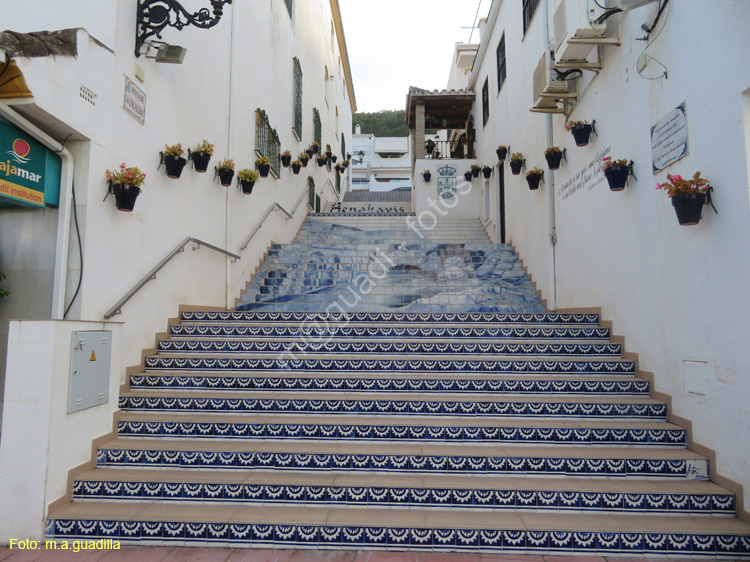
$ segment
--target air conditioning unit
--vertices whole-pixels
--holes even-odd
[[[575,92],[570,92],[571,81],[559,79],[559,74],[553,67],[553,62],[551,52],[546,49],[533,74],[533,106],[532,111],[551,113],[559,113],[563,112],[563,108],[558,108],[558,99],[573,98],[577,97]]]
[[[607,23],[595,23],[597,18],[607,11],[599,6],[603,1],[585,0],[556,0],[553,6],[553,19],[555,58],[557,62],[585,60],[596,44],[595,40],[604,37],[607,30]],[[571,42],[571,40],[583,40],[584,44]],[[591,40],[587,44],[586,40]]]

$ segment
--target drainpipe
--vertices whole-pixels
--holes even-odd
[[[4,103],[0,101],[0,114],[11,123],[20,128],[44,145],[58,154],[62,160],[61,172],[60,201],[58,213],[57,238],[56,242],[51,319],[56,320],[63,320],[65,304],[65,291],[67,279],[69,234],[70,233],[71,197],[72,192],[74,165],[74,159],[72,155],[66,148]]]
[[[549,230],[548,234],[552,248],[551,257],[551,267],[552,277],[549,290],[548,299],[548,307],[552,310],[556,310],[556,244],[557,240],[556,233],[555,198],[555,190],[554,171],[549,171],[549,189],[547,190],[549,225]],[[545,0],[544,5],[544,49],[550,49],[549,16],[550,0]],[[552,146],[554,134],[553,127],[553,114],[547,114],[546,119],[546,126],[547,146]]]
[[[236,3],[231,9],[230,55],[229,64],[229,89],[228,112],[227,141],[227,154],[231,156],[234,134],[233,120],[232,118],[235,81],[233,79],[235,59],[236,42],[238,35],[238,19],[235,12],[237,8]],[[225,235],[227,251],[231,251],[230,246],[232,241],[231,232],[232,221],[231,220],[231,195],[234,191],[226,188],[226,201],[225,216],[226,230]],[[227,309],[232,309],[232,289],[231,285],[232,275],[232,263],[231,259],[228,255],[225,260],[226,268],[225,300]]]

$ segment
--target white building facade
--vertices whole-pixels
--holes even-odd
[[[361,134],[358,125],[352,140],[352,189],[366,189],[372,191],[390,191],[395,189],[411,187],[411,145],[409,137],[377,137],[371,134]]]
[[[158,43],[136,55],[137,6],[159,6],[158,2],[122,0],[87,0],[72,7],[53,0],[33,0],[16,4],[4,17],[3,50],[10,62],[0,93],[0,118],[9,129],[2,153],[14,150],[16,138],[31,138],[60,158],[59,206],[21,207],[17,196],[4,198],[0,207],[0,270],[8,276],[0,285],[11,294],[0,300],[0,362],[5,366],[8,319],[25,321],[11,323],[0,466],[7,487],[26,469],[13,456],[18,446],[27,446],[30,456],[64,479],[69,469],[91,458],[91,439],[111,431],[112,414],[117,408],[116,389],[125,379],[126,367],[141,364],[143,350],[154,346],[153,333],[163,332],[182,304],[232,309],[271,243],[290,243],[311,208],[341,198],[334,170],[310,163],[297,175],[278,164],[279,153],[289,149],[294,158],[317,140],[343,160],[351,148],[352,114],[357,110],[338,0],[273,0],[265,2],[184,2],[189,15],[205,8],[207,20],[215,17],[218,5],[224,12],[212,28],[165,26],[160,35],[146,38],[187,48],[182,64],[165,64],[155,59]],[[12,348],[45,333],[59,332],[39,354],[61,352],[55,377],[68,377],[70,331],[87,329],[114,331],[109,403],[74,415],[49,403],[51,388],[63,389],[59,380],[40,390],[41,396],[28,395],[30,381]],[[207,173],[197,173],[189,162],[179,179],[168,179],[159,156],[166,144],[193,148],[204,139],[216,146]],[[104,174],[122,164],[139,167],[147,176],[132,213],[117,211]],[[274,166],[267,178],[258,179],[250,196],[237,189],[237,176],[230,187],[221,187],[213,172],[220,159],[233,158],[237,169],[254,169],[257,156],[269,155]],[[28,479],[36,489],[20,492],[31,512],[44,507],[65,493],[65,483],[51,478],[44,487],[43,467],[40,480]],[[54,43],[29,31],[73,29],[58,40],[68,51],[39,52],[36,46]],[[42,519],[35,513],[19,513],[17,529],[6,526],[1,538],[39,535],[23,525]],[[44,432],[16,433],[9,431],[35,417],[29,401],[38,403]],[[67,451],[45,453],[48,444],[65,438]],[[47,329],[45,320],[70,322],[69,330]],[[141,280],[150,281],[132,295]]]
[[[587,0],[546,0],[525,2],[493,1],[469,84],[477,96],[473,110],[479,163],[496,167],[484,197],[480,198],[480,216],[489,220],[491,238],[501,240],[501,229],[519,253],[551,310],[601,308],[602,319],[612,320],[614,333],[624,337],[627,352],[637,355],[639,369],[654,380],[655,392],[670,400],[673,419],[693,424],[692,447],[709,455],[718,481],[750,501],[750,449],[736,445],[750,440],[750,411],[746,397],[750,394],[750,360],[743,339],[750,302],[746,286],[750,270],[747,248],[750,239],[748,167],[750,163],[750,45],[746,28],[750,18],[750,5],[743,2],[710,2],[698,0],[621,3],[634,9],[612,12],[602,26],[588,22],[607,13]],[[708,204],[698,226],[679,226],[669,197],[654,188],[670,174],[692,177],[697,170],[711,182],[717,215]],[[539,166],[544,172],[542,188],[530,191],[523,174],[514,176],[495,154],[499,144],[524,155],[526,170]],[[604,157],[634,162],[625,190],[611,192],[601,168]],[[578,147],[565,127],[568,120],[596,122],[589,146]],[[565,149],[566,157],[558,171],[549,171],[543,151],[553,145]],[[571,71],[564,77],[551,69],[553,64],[562,72]],[[596,3],[613,7],[619,2]]]

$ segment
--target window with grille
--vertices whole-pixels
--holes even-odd
[[[489,108],[489,83],[487,78],[483,86],[482,91],[482,99],[483,121],[483,125],[486,125],[489,118],[490,109]]]
[[[294,82],[294,125],[293,129],[299,141],[302,137],[302,123],[303,119],[302,112],[302,80],[303,76],[299,60],[295,57],[293,60]]]
[[[340,194],[341,184],[341,174],[339,170],[336,171],[335,180],[335,186],[336,192]]]
[[[290,18],[292,17],[293,11],[293,0],[285,0],[285,3],[289,13]]]
[[[322,126],[319,112],[316,107],[313,110],[314,138],[314,141],[321,145],[322,141]]]
[[[315,200],[316,196],[315,189],[315,184],[313,179],[310,175],[308,178],[308,208],[313,211],[315,207]]]
[[[280,162],[280,141],[276,130],[271,127],[265,110],[256,109],[256,128],[255,151],[256,155],[269,157],[271,164],[271,168],[270,172],[275,178],[279,178]]]
[[[345,136],[342,132],[341,139],[341,155],[342,159],[346,159],[346,153],[347,155],[346,149],[346,145]]]
[[[522,0],[523,18],[523,34],[525,35],[528,28],[537,8],[539,4],[539,0]]]
[[[498,88],[498,92],[500,91],[503,85],[506,78],[506,64],[505,43],[505,39],[504,35],[503,35],[497,48],[497,70]]]

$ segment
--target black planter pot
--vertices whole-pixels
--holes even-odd
[[[519,175],[524,164],[524,162],[522,161],[517,160],[513,161],[510,161],[509,165],[511,169],[512,174],[515,175]]]
[[[491,176],[492,172],[492,168],[490,167],[484,167],[482,170],[483,177],[488,180]]]
[[[291,155],[287,156],[282,156],[280,157],[282,165],[286,168],[290,167],[291,159]]]
[[[331,159],[334,164],[337,162],[337,157],[338,156],[334,155],[330,157],[332,158]]]
[[[244,180],[240,180],[240,186],[243,194],[251,194],[255,183],[254,181]]]
[[[525,177],[529,186],[530,190],[538,190],[541,179],[541,174],[530,174]]]
[[[320,158],[316,160],[319,167],[322,167],[326,165],[327,161],[325,158]]]
[[[260,177],[265,178],[267,177],[270,171],[270,167],[272,167],[268,164],[258,164],[257,166]]]
[[[545,159],[547,160],[548,166],[550,170],[558,170],[560,166],[562,157],[562,152],[551,152],[545,154]]]
[[[127,212],[132,212],[137,198],[141,192],[140,188],[136,186],[127,184],[115,184],[111,186],[111,190],[115,197],[116,208],[120,211]]]
[[[674,208],[680,225],[685,226],[698,225],[702,217],[702,209],[706,202],[706,193],[690,193],[688,194],[679,194],[672,197],[672,204]]]
[[[625,188],[630,171],[630,167],[627,165],[618,165],[605,168],[604,172],[609,184],[610,190],[613,191],[621,191]]]
[[[229,187],[233,179],[235,172],[233,169],[227,168],[218,168],[218,174],[220,181],[221,185],[225,187]]]
[[[291,165],[294,175],[299,174],[301,167],[301,165],[299,164],[293,164]]]
[[[471,171],[467,171],[464,175],[466,181],[471,181],[472,179],[472,173]]]
[[[497,150],[496,148],[496,153],[500,162],[504,161],[507,155],[508,149],[506,148],[498,148]]]
[[[326,158],[332,158],[333,154],[332,151],[326,151],[325,154]]]
[[[305,151],[310,159],[314,157],[313,156],[317,153],[311,148],[310,148]]]
[[[477,168],[475,168],[471,170],[471,173],[474,178],[478,178],[482,170]]]
[[[425,183],[429,183],[431,180],[431,173],[428,172],[423,174],[423,178],[425,182]]]
[[[185,158],[179,156],[169,155],[165,155],[163,158],[165,166],[167,177],[174,179],[179,179],[181,175],[183,169],[187,162]]]
[[[309,159],[301,159],[302,167],[307,167],[308,163],[309,163]]]
[[[588,146],[590,137],[592,130],[592,124],[584,124],[582,125],[576,125],[571,128],[571,132],[578,147]]]
[[[211,158],[211,155],[205,152],[192,152],[191,155],[195,171],[199,173],[205,173],[208,167],[209,162]]]

